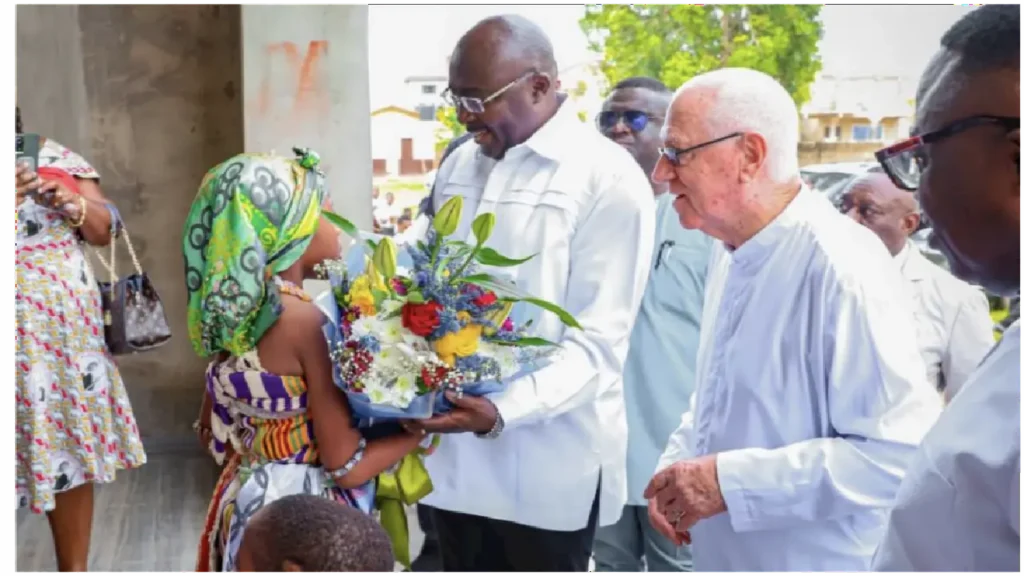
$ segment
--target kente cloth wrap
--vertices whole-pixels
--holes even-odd
[[[299,156],[295,159],[259,154],[244,154],[233,157],[210,170],[204,178],[185,223],[183,246],[188,304],[187,316],[189,337],[197,353],[204,358],[224,350],[236,356],[251,350],[282,311],[280,291],[270,278],[293,265],[305,251],[318,227],[323,204],[327,198],[323,174],[317,170],[318,157],[312,151],[296,150]]]
[[[212,402],[211,426],[213,439],[209,448],[218,462],[226,465],[215,490],[207,515],[197,561],[197,571],[234,571],[237,553],[247,521],[262,507],[284,496],[296,494],[310,494],[338,501],[357,508],[366,513],[372,513],[376,489],[374,480],[354,489],[343,490],[337,487],[322,468],[312,423],[307,413],[308,393],[303,377],[272,374],[263,369],[256,351],[252,350],[243,355],[212,363],[206,373],[207,392]],[[232,447],[234,455],[226,459],[228,446]]]

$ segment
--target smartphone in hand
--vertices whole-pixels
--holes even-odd
[[[34,172],[37,168],[40,149],[40,137],[38,134],[26,133],[24,134],[16,134],[16,163],[27,163]]]
[[[16,166],[20,164],[27,164],[34,173],[38,168],[38,160],[40,149],[40,137],[38,134],[26,133],[24,134],[16,134]]]

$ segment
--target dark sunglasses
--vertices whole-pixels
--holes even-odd
[[[876,152],[875,157],[893,183],[898,187],[907,191],[916,191],[919,187],[921,175],[928,165],[928,159],[924,149],[925,145],[939,142],[970,129],[982,126],[1000,126],[1008,132],[1020,128],[1020,117],[1015,118],[998,116],[978,115],[955,121],[937,130],[909,138]]]
[[[742,136],[743,132],[735,132],[725,136],[685,148],[664,147],[659,149],[659,153],[670,163],[675,166],[679,166],[682,158],[687,154],[712,145],[718,143],[731,139]]]
[[[604,111],[600,112],[597,119],[599,127],[603,132],[607,132],[616,126],[621,119],[632,132],[641,132],[646,128],[651,120],[660,120],[661,118],[654,116],[642,111],[634,110],[627,110],[623,111]]]

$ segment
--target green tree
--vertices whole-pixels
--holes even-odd
[[[435,136],[436,137],[435,148],[437,153],[441,153],[453,139],[465,133],[466,131],[465,127],[458,121],[456,108],[448,106],[438,108],[437,113],[437,120],[443,125],[437,129]]]
[[[774,77],[787,89],[799,107],[810,98],[810,86],[821,67],[818,45],[822,32],[818,5],[588,5],[580,24],[592,47],[605,55],[600,67],[610,86],[630,76],[652,76],[675,88],[696,75],[722,67],[744,67],[761,71]]]
[[[567,92],[570,97],[577,102],[587,95],[588,87],[586,82],[582,80],[579,80],[574,87],[568,89]],[[586,110],[578,110],[577,115],[580,121],[586,123],[588,120]]]

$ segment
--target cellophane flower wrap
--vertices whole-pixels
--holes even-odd
[[[536,305],[557,315],[568,327],[580,327],[574,318],[556,305],[521,292],[513,284],[483,270],[520,265],[533,257],[513,260],[484,245],[496,222],[494,213],[480,214],[472,223],[474,243],[450,239],[458,227],[462,205],[461,197],[454,197],[439,210],[424,241],[398,249],[389,237],[365,241],[365,249],[354,251],[354,259],[325,263],[321,272],[331,283],[328,318],[325,330],[335,370],[335,382],[344,392],[360,425],[396,419],[424,419],[449,408],[443,394],[447,390],[475,396],[503,391],[510,381],[537,369],[558,345],[531,335],[529,323],[517,325],[511,313],[513,306]],[[327,217],[355,239],[362,236],[352,224],[335,214]]]

